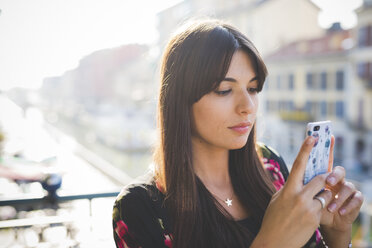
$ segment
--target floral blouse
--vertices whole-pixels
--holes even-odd
[[[164,196],[161,192],[161,189],[154,181],[151,173],[124,187],[115,202],[113,210],[113,230],[115,243],[117,248],[147,248],[151,247],[162,248],[172,247],[172,241],[173,237],[170,228],[170,223],[165,209],[163,205]],[[285,163],[281,156],[273,149],[263,144],[259,143],[259,152],[262,156],[262,161],[265,168],[271,177],[275,187],[278,191],[284,185],[289,173]],[[321,241],[321,235],[319,230],[316,231],[304,247],[309,248],[313,248],[324,247]],[[257,234],[258,230],[254,230],[251,220],[248,218],[237,222]]]

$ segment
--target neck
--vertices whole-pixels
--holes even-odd
[[[229,152],[227,149],[212,147],[200,142],[197,140],[193,140],[193,166],[196,174],[201,180],[206,187],[213,192],[231,192],[231,182],[229,174],[228,165],[228,160]]]

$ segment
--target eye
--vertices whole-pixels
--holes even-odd
[[[250,88],[248,89],[249,93],[258,93],[259,91],[259,89],[257,88]]]
[[[231,92],[231,89],[228,90],[218,91],[216,89],[215,93],[219,95],[226,95]]]

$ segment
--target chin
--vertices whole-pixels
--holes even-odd
[[[244,144],[240,145],[233,146],[228,150],[237,150],[242,148],[246,145]]]
[[[239,142],[235,142],[235,143],[230,145],[229,148],[230,146],[229,150],[235,150],[243,148],[246,144],[248,140],[248,139],[243,140],[245,141]]]

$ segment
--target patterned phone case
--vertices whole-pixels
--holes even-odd
[[[331,121],[324,121],[320,122],[316,122],[308,123],[306,132],[307,136],[313,136],[316,140],[309,156],[304,176],[304,184],[306,184],[314,177],[320,174],[324,174],[332,170],[331,165],[329,167],[329,161],[331,138],[332,133],[331,130]]]

